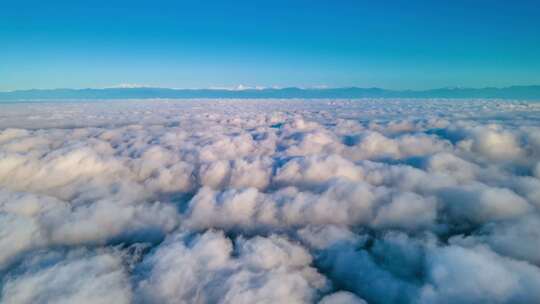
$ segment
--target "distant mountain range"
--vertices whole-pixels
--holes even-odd
[[[0,92],[0,100],[8,101],[13,100],[37,100],[60,99],[142,99],[161,98],[168,99],[179,98],[183,99],[190,98],[311,98],[478,98],[503,99],[540,100],[540,84],[530,86],[515,86],[500,88],[445,88],[426,90],[391,90],[376,88],[347,87],[343,88],[273,88],[234,90],[222,89],[179,89],[143,87],[137,88],[69,89],[37,89]]]

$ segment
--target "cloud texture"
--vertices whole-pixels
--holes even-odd
[[[540,303],[540,104],[534,102],[481,100],[158,100],[154,101],[124,101],[0,104],[0,300],[4,303],[468,303]]]

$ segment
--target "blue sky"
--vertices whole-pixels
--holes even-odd
[[[540,2],[536,1],[468,0],[440,1],[401,0],[389,1],[304,0],[242,1],[102,1],[53,1],[1,0],[0,5],[0,89],[105,87],[125,83],[169,87],[231,87],[241,84],[248,86],[348,86],[421,89],[451,86],[503,86],[519,84],[540,84]]]

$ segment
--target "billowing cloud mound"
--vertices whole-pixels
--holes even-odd
[[[465,100],[185,100],[124,101],[0,104],[0,303],[480,303],[540,303],[540,105],[536,102]]]

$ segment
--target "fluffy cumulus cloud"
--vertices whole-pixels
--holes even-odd
[[[9,103],[0,106],[0,303],[393,303],[540,303],[540,105],[536,102],[483,100],[365,100],[184,100]]]
[[[61,252],[51,251],[34,253],[12,271],[18,275],[7,275],[4,279],[2,293],[4,303],[112,303],[130,303],[133,299],[132,291],[128,273],[123,265],[121,256],[117,253],[104,249],[94,252],[83,249],[76,249],[69,252]]]
[[[313,301],[319,293],[328,290],[327,279],[312,266],[312,257],[305,248],[286,239],[275,235],[246,239],[240,236],[232,240],[226,237],[223,232],[209,231],[201,235],[180,234],[171,236],[153,253],[146,258],[141,267],[146,268],[148,273],[139,283],[140,300],[144,302],[167,303],[281,303],[285,302],[298,303]]]

